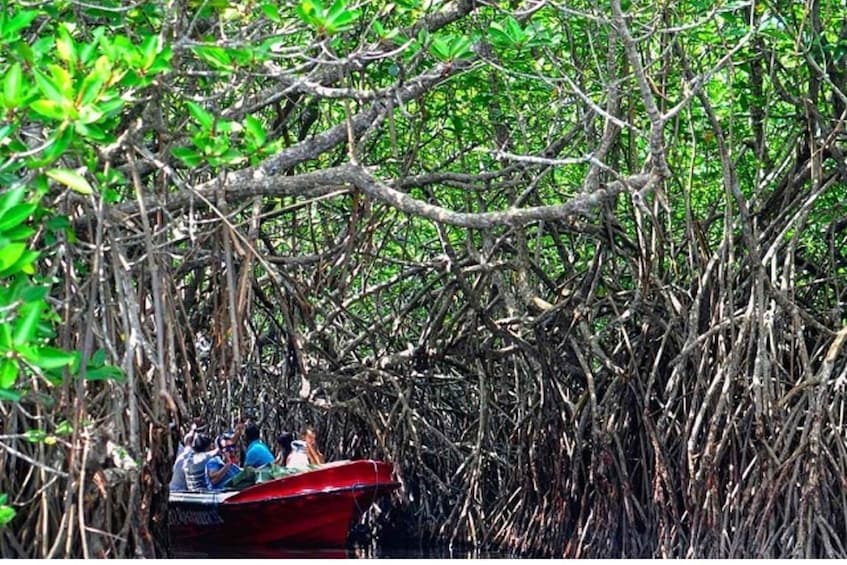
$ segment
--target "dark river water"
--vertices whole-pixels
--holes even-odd
[[[440,559],[469,559],[480,558],[491,559],[516,557],[504,552],[468,550],[452,550],[448,547],[410,548],[380,547],[364,549],[291,549],[270,546],[260,547],[178,547],[172,548],[174,558],[252,558],[329,559],[429,558]]]

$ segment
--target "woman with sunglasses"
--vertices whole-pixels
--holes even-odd
[[[237,463],[238,459],[238,449],[233,432],[225,432],[216,439],[216,444],[218,448],[217,454],[210,458],[206,464],[206,476],[209,490],[220,490],[226,487],[230,480],[238,474],[241,470]]]

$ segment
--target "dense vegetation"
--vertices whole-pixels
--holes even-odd
[[[0,13],[0,488],[0,552],[5,557],[166,556],[167,485],[179,432],[198,414],[220,429],[251,413],[270,434],[314,423],[329,458],[376,456],[395,461],[404,485],[388,512],[395,541],[403,524],[428,538],[554,556],[847,557],[847,448],[845,444],[847,203],[847,6],[837,0],[525,1],[192,0],[7,2]]]

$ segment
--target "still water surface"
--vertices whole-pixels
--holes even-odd
[[[379,547],[362,549],[315,549],[301,550],[269,546],[257,547],[223,547],[208,546],[204,547],[173,547],[173,557],[180,558],[252,558],[323,559],[367,559],[390,558],[431,558],[442,559],[503,558],[518,557],[505,552],[499,552],[472,550],[452,550],[446,546],[423,548],[383,548]]]

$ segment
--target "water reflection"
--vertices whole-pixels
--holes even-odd
[[[349,549],[292,549],[272,546],[244,547],[235,547],[216,546],[210,545],[198,547],[188,546],[178,546],[173,548],[173,558],[259,558],[312,559],[366,559],[389,558],[439,558],[443,559],[506,558],[512,557],[508,553],[467,549],[461,550],[451,549],[446,546],[424,548],[368,547]]]
[[[358,558],[354,550],[340,549],[310,549],[306,550],[279,548],[271,546],[211,546],[204,547],[182,546],[173,547],[173,558],[274,558],[297,559],[311,558],[318,559],[337,559]]]

